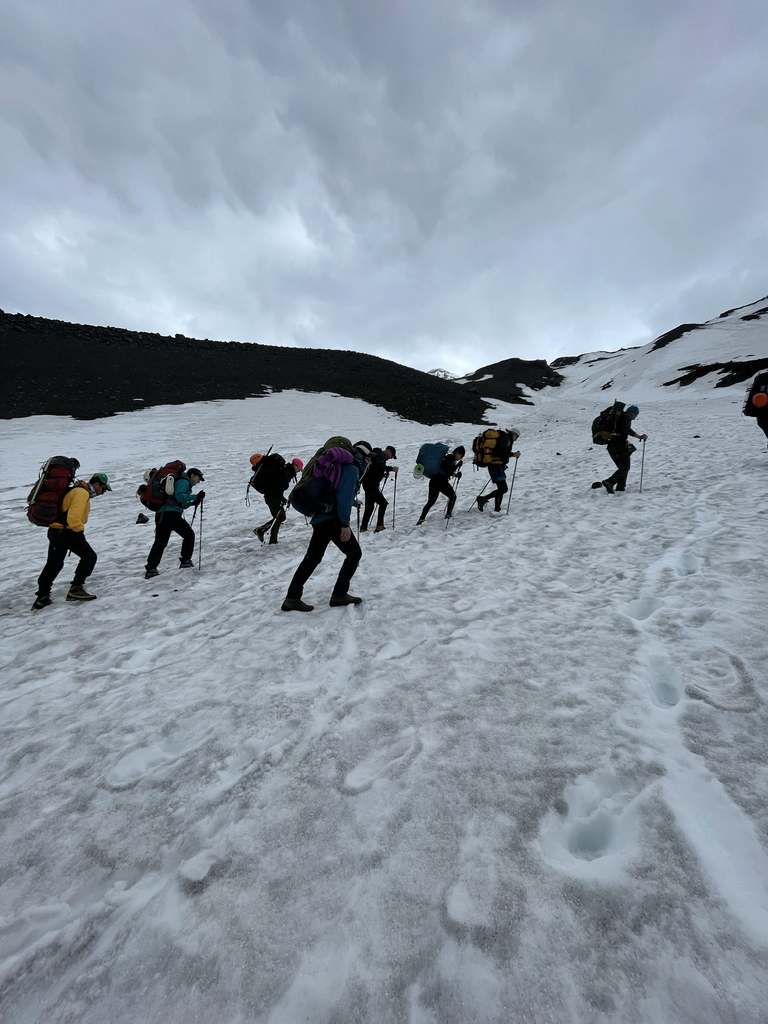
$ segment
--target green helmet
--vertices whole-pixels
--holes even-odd
[[[97,472],[92,475],[89,482],[98,481],[102,486],[105,491],[111,491],[112,489],[109,483],[107,474],[102,472]]]

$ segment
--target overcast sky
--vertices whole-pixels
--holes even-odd
[[[768,293],[768,3],[764,0],[562,0],[344,0],[3,0],[0,39],[0,308],[66,319],[204,337],[358,349],[427,369],[467,370],[508,356],[551,357],[642,342],[684,320],[702,320]]]

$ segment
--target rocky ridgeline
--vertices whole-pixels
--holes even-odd
[[[267,389],[333,393],[364,400],[406,418],[426,424],[461,422],[480,423],[488,406],[475,390],[372,355],[337,350],[298,348],[174,337],[109,327],[90,326],[0,311],[0,341],[3,363],[1,416],[7,418],[44,414],[65,415],[89,419],[148,406],[264,395]]]

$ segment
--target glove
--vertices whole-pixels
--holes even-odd
[[[205,491],[201,491],[195,495],[195,499],[194,504],[196,506],[202,503],[205,497]]]
[[[462,475],[461,471],[459,471],[454,474],[455,478],[455,479],[460,480],[462,476]]]

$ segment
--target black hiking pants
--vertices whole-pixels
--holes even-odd
[[[629,449],[629,443],[625,440],[614,441],[609,442],[607,446],[608,453],[618,469],[606,480],[617,489],[621,491],[625,489],[627,477],[630,468],[631,460],[631,453]]]
[[[284,509],[283,492],[279,491],[270,491],[264,493],[264,500],[268,507],[271,514],[271,519],[264,523],[261,529],[264,530],[271,524],[270,535],[270,542],[277,542],[278,535],[281,524],[286,520],[286,514]]]
[[[180,555],[181,560],[191,559],[194,550],[195,536],[193,529],[186,521],[180,512],[165,510],[157,513],[155,520],[155,538],[147,559],[146,566],[147,570],[157,569],[169,540],[172,532],[177,533],[182,539],[182,543]]]
[[[93,571],[97,560],[97,555],[87,542],[83,532],[76,532],[69,529],[59,529],[49,528],[47,532],[49,544],[47,560],[38,580],[37,596],[49,596],[52,584],[62,569],[68,552],[75,554],[79,559],[71,584],[82,586]]]
[[[768,439],[768,413],[759,413],[756,418],[758,424]]]
[[[496,489],[483,496],[483,501],[486,502],[494,498],[494,510],[497,512],[501,511],[503,496],[508,492],[509,488],[506,480],[505,471],[506,467],[488,465],[488,471],[491,482],[496,483]]]
[[[303,560],[299,565],[290,583],[287,594],[288,598],[301,598],[305,584],[322,560],[328,546],[332,542],[346,556],[333,589],[333,596],[343,596],[348,593],[350,582],[358,566],[362,553],[356,538],[353,533],[348,541],[342,541],[340,537],[342,526],[338,520],[331,519],[312,526],[313,531],[308,548]]]
[[[425,519],[429,511],[434,505],[441,493],[449,498],[446,509],[446,517],[450,516],[456,501],[456,494],[447,477],[442,475],[438,475],[431,478],[429,482],[428,499],[421,512],[420,519]]]
[[[377,526],[383,526],[384,522],[385,512],[388,506],[388,501],[384,496],[379,486],[375,485],[374,487],[366,489],[364,485],[365,500],[363,518],[361,528],[363,530],[367,530],[375,507],[378,506],[377,522]]]

